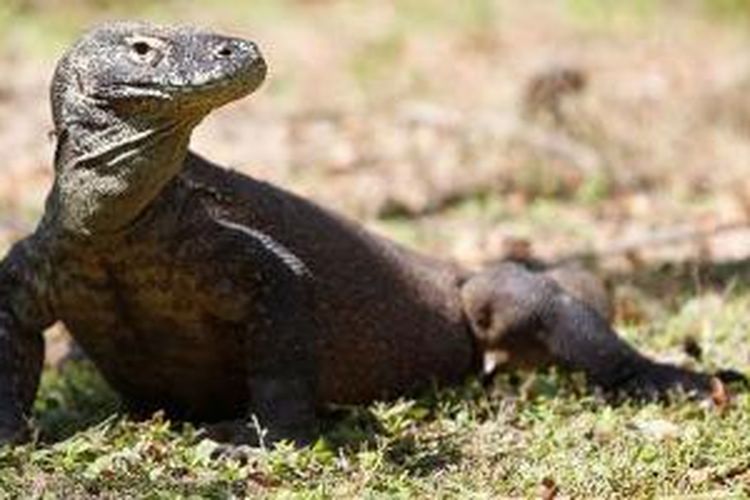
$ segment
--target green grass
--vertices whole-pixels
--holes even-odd
[[[662,2],[655,0],[634,0],[630,2],[618,2],[615,0],[568,0],[566,4],[569,11],[575,18],[603,25],[608,25],[628,19],[646,19],[653,16],[653,15]]]
[[[509,495],[534,496],[543,481],[552,481],[565,495],[639,498],[680,493],[739,497],[750,495],[750,394],[740,393],[726,412],[706,404],[680,400],[668,405],[652,404],[611,406],[585,391],[580,378],[553,373],[520,374],[500,377],[488,391],[472,380],[461,387],[428,392],[421,397],[339,411],[324,421],[324,435],[314,447],[297,451],[286,446],[253,452],[248,463],[210,457],[215,445],[202,439],[193,427],[167,422],[160,414],[145,422],[134,422],[117,413],[117,401],[90,365],[85,364],[68,367],[64,373],[46,372],[36,407],[36,419],[44,442],[0,451],[0,490],[10,497],[44,492],[55,497],[87,496],[164,498],[252,496],[321,498],[330,497],[492,497]],[[748,371],[747,350],[735,348],[746,340],[748,292],[734,292],[717,302],[708,296],[690,296],[659,331],[629,328],[628,335],[642,346],[671,351],[678,349],[686,330],[699,316],[705,329],[697,333],[699,341],[711,341],[706,350],[707,365],[713,365],[713,357]]]
[[[193,21],[207,11],[205,2],[187,3],[175,0],[156,2],[141,0],[122,2],[114,0],[73,0],[66,2],[51,0],[26,1],[21,0],[6,0],[0,7],[0,41],[3,49],[15,47],[26,55],[47,57],[59,55],[88,25],[116,19],[140,19],[155,22],[184,22]],[[234,19],[239,17],[254,22],[277,22],[296,14],[288,11],[289,1],[281,0],[256,0],[249,4],[235,0],[218,0],[210,3],[211,16],[202,20],[202,24],[209,24],[216,16]],[[297,9],[296,16],[305,15]],[[65,15],[60,15],[60,9],[65,9]]]
[[[567,11],[573,19],[593,29],[616,30],[623,27],[631,29],[640,25],[646,25],[657,26],[669,12],[677,7],[683,9],[692,9],[698,15],[725,25],[735,25],[746,33],[750,16],[750,0],[683,0],[675,3],[668,0],[633,0],[626,2],[619,2],[615,0],[567,0],[565,3]]]
[[[750,1],[746,0],[704,0],[703,5],[704,9],[709,13],[714,15],[719,18],[734,21],[739,21],[746,24],[750,16]]]

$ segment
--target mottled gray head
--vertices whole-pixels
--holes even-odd
[[[121,22],[101,26],[84,35],[61,59],[54,75],[51,92],[53,115],[58,140],[55,155],[55,184],[49,198],[46,221],[73,233],[92,235],[112,233],[129,226],[182,168],[192,130],[210,110],[253,92],[265,78],[265,62],[252,42],[186,27],[163,27],[143,23]]]
[[[220,35],[187,27],[167,27],[135,22],[117,22],[100,26],[87,33],[66,53],[57,66],[52,85],[53,116],[57,127],[64,127],[70,121],[86,120],[79,109],[84,104],[120,114],[144,113],[167,118],[178,118],[184,115],[203,115],[212,109],[250,93],[258,87],[265,77],[266,65],[256,46],[250,41]]]

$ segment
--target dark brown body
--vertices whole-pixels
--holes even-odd
[[[286,246],[306,263],[314,276],[315,315],[319,321],[321,338],[317,340],[319,403],[357,403],[395,396],[434,382],[455,382],[469,374],[474,364],[473,342],[462,312],[458,291],[460,274],[454,266],[420,256],[363,230],[356,225],[276,187],[218,168],[191,154],[183,171],[163,192],[126,234],[98,245],[70,244],[47,253],[58,265],[51,265],[52,303],[55,317],[60,318],[104,373],[108,381],[136,407],[147,409],[167,408],[178,415],[202,420],[243,416],[247,410],[245,338],[262,325],[253,270],[226,264],[230,249],[221,247],[219,228],[210,214],[221,213],[224,218],[261,230]]]

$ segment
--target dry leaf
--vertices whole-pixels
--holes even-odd
[[[559,491],[559,487],[553,479],[549,477],[546,477],[542,479],[540,486],[540,498],[543,500],[551,500],[555,499],[558,495]]]

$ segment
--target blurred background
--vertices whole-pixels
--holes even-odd
[[[436,255],[476,266],[511,255],[556,261],[580,258],[613,281],[620,321],[654,320],[660,307],[676,307],[678,297],[715,285],[720,291],[747,283],[750,272],[750,0],[361,0],[214,0],[210,1],[2,0],[0,14],[0,251],[34,227],[51,181],[54,141],[48,105],[48,84],[56,59],[84,29],[111,18],[193,23],[257,40],[269,62],[270,74],[264,87],[255,95],[214,114],[197,130],[192,147],[221,164],[282,185],[364,222],[374,230]]]

